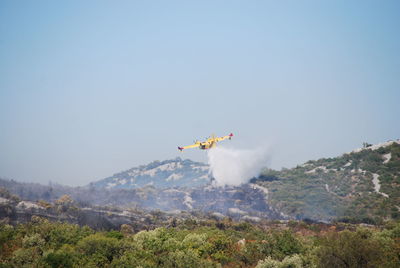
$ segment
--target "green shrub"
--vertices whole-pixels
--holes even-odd
[[[257,265],[256,268],[304,268],[302,259],[298,254],[290,256],[285,257],[282,261],[272,259],[271,257],[268,257],[264,260],[260,260]]]
[[[111,238],[103,236],[102,234],[98,233],[91,235],[84,238],[78,242],[77,247],[78,251],[86,256],[87,256],[94,260],[95,263],[101,266],[107,263],[111,263],[113,259],[120,256],[121,245],[116,238]]]
[[[319,240],[319,247],[316,248],[316,254],[318,257],[317,263],[318,267],[395,267],[396,259],[395,253],[387,243],[392,243],[388,240],[384,241],[384,240],[373,237],[371,231],[366,229],[360,229],[355,232],[353,232],[346,230],[339,233],[330,233]]]

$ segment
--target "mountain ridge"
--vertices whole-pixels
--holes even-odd
[[[179,156],[178,158],[161,161],[156,160],[146,165],[142,165],[120,172],[101,180],[88,184],[92,187],[102,188],[129,189],[139,188],[149,186],[153,186],[157,188],[186,187],[196,187],[208,184],[210,182],[209,169],[207,164],[193,161],[189,159],[182,160]]]
[[[219,187],[213,184],[206,164],[178,158],[161,161],[154,161],[149,164],[129,169],[83,187],[70,187],[59,185],[44,186],[37,184],[21,183],[0,179],[0,185],[24,199],[33,201],[42,200],[53,202],[66,193],[83,206],[87,204],[126,208],[138,207],[148,210],[175,211],[199,211],[216,213],[239,219],[251,219],[255,221],[265,218],[274,219],[307,219],[330,222],[337,219],[371,223],[387,219],[400,219],[400,156],[400,140],[374,145],[366,144],[363,148],[354,150],[336,157],[308,161],[293,168],[277,170],[264,169],[259,176],[242,185]],[[184,179],[166,180],[172,176],[179,174],[183,177],[185,171],[194,176]],[[197,178],[205,175],[209,176],[196,185],[192,182]],[[132,181],[136,183],[136,187],[131,187]],[[136,174],[143,176],[132,178]]]
[[[368,220],[391,218],[396,219],[400,218],[400,164],[400,139],[375,145],[366,144],[363,148],[357,149],[337,157],[312,160],[291,169],[283,169],[279,171],[267,169],[253,182],[263,186],[268,189],[270,193],[268,201],[271,205],[296,218],[324,218],[328,220],[340,217],[361,220]]]

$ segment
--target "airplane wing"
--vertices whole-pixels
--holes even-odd
[[[216,141],[222,141],[226,139],[230,139],[234,136],[233,135],[231,132],[230,134],[225,136],[216,138]]]
[[[192,145],[185,146],[183,147],[179,147],[178,145],[178,149],[181,151],[184,149],[194,148],[199,147],[200,144],[194,144]]]

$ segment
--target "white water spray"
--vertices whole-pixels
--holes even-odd
[[[217,186],[226,186],[224,185],[236,186],[247,182],[252,178],[259,175],[262,168],[266,167],[268,160],[267,150],[265,148],[253,150],[240,150],[221,147],[217,147],[208,151],[208,161],[210,168],[210,172],[215,179]]]

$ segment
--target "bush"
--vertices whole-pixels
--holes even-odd
[[[120,252],[121,246],[117,239],[113,238],[106,237],[101,234],[97,233],[84,238],[78,242],[77,247],[78,251],[86,256],[87,256],[94,260],[99,266],[103,266],[107,263],[112,263],[113,258],[117,258],[120,256]]]
[[[268,257],[264,260],[259,261],[256,267],[257,268],[300,268],[304,267],[303,264],[302,258],[298,255],[294,255],[285,257],[282,261],[275,260],[270,257]]]
[[[301,242],[294,236],[292,232],[286,230],[282,232],[274,232],[270,238],[268,239],[268,243],[260,244],[260,251],[266,255],[271,256],[275,259],[281,260],[288,256],[295,254],[300,254],[303,250],[303,246]]]
[[[50,252],[44,256],[44,262],[48,264],[50,267],[57,268],[61,267],[66,268],[73,267],[73,266],[75,259],[76,254],[75,254],[73,249],[70,246],[66,245],[61,249],[55,252]]]
[[[318,256],[317,267],[395,267],[393,261],[396,260],[395,254],[386,243],[392,243],[389,241],[385,241],[381,239],[374,238],[371,231],[364,229],[360,229],[355,232],[351,232],[347,230],[337,233],[331,233],[320,239],[319,246],[316,250],[316,255]]]
[[[268,267],[280,268],[319,267],[397,267],[400,262],[400,222],[387,222],[382,230],[375,228],[356,228],[351,224],[345,224],[329,226],[321,225],[314,232],[307,222],[291,222],[288,231],[277,228],[267,232],[255,225],[238,225],[234,222],[227,224],[225,230],[218,229],[215,225],[191,227],[190,231],[181,227],[173,228],[161,228],[124,236],[119,231],[103,232],[95,232],[91,229],[70,224],[54,223],[35,217],[32,222],[14,227],[7,225],[0,225],[0,237],[3,247],[0,257],[0,268],[11,267],[112,267],[116,268],[147,267],[253,267],[263,268]],[[298,230],[295,235],[291,230]],[[345,231],[335,232],[340,229]]]

